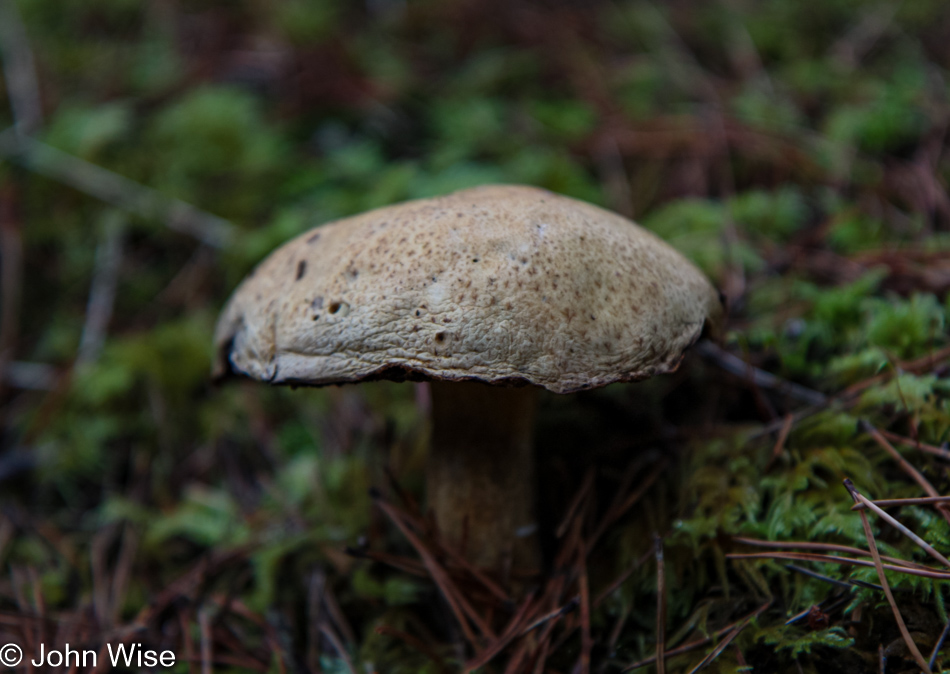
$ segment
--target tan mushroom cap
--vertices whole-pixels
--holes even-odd
[[[708,322],[717,322],[722,311],[717,293],[700,271],[664,241],[615,213],[537,188],[518,186],[486,186],[383,208],[316,228],[279,247],[238,287],[220,318],[216,331],[218,376],[230,369],[270,383],[321,385],[387,379],[475,380],[495,384],[535,384],[558,394],[643,378],[674,369]]]

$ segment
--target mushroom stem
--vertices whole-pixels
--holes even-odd
[[[532,441],[537,392],[536,387],[504,388],[473,382],[431,382],[433,424],[430,457],[427,464],[428,502],[444,540],[461,550],[471,564],[499,571],[509,563],[517,570],[537,571],[541,563],[535,513],[535,477]]]

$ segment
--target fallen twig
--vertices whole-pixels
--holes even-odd
[[[591,612],[586,561],[586,555],[581,551],[577,556],[579,568],[578,575],[581,633],[580,674],[590,674],[591,654],[593,647],[593,641],[591,633]]]
[[[852,566],[876,567],[874,563],[864,560],[842,557],[809,553],[780,552],[772,553],[730,553],[726,555],[726,559],[759,559],[800,560],[820,562],[828,562]],[[950,573],[930,569],[926,570],[917,567],[891,564],[883,564],[885,569],[922,577],[943,580],[950,580]]]
[[[825,405],[830,398],[821,393],[795,383],[780,378],[775,375],[751,365],[740,358],[724,350],[708,340],[702,340],[695,346],[697,353],[726,371],[760,388],[770,389],[810,405]],[[788,424],[787,420],[782,424]]]
[[[779,457],[784,447],[789,434],[794,424],[795,418],[793,414],[786,414],[784,418],[784,422],[779,432],[778,437],[774,446],[769,460],[764,469],[764,472],[768,472],[773,464]]]
[[[22,133],[31,133],[43,124],[42,102],[34,58],[26,31],[13,0],[0,0],[0,52],[2,59],[6,87],[17,129]]]
[[[751,620],[757,617],[771,606],[773,600],[769,600],[754,611],[736,622],[720,629],[714,632],[707,637],[683,645],[665,652],[664,657],[668,658],[683,654],[701,647],[730,632],[738,625]],[[623,674],[638,668],[652,664],[656,662],[656,657],[651,657],[628,665],[620,672]]]
[[[950,631],[950,621],[948,621],[942,631],[940,636],[934,646],[930,657],[928,663],[931,669],[935,666],[937,656]]]
[[[604,532],[636,503],[650,488],[665,470],[669,463],[664,459],[660,459],[632,493],[623,500],[623,491],[618,491],[617,497],[602,519],[594,532],[587,541],[585,554],[589,555]]]
[[[34,171],[63,183],[122,209],[146,218],[162,222],[171,229],[187,234],[214,248],[224,248],[233,237],[234,226],[228,221],[180,200],[168,197],[153,189],[22,134],[14,127],[0,133],[0,157],[18,161]]]
[[[375,633],[391,636],[400,640],[427,657],[436,665],[440,672],[448,672],[449,670],[443,658],[420,639],[408,633],[387,625],[378,625],[375,629]]]
[[[606,588],[597,596],[593,603],[594,608],[598,607],[601,603],[615,591],[641,566],[651,557],[655,554],[653,550],[649,549],[639,558],[623,572]]]
[[[666,669],[665,658],[666,635],[665,631],[666,613],[666,598],[665,567],[662,540],[659,535],[655,533],[654,541],[657,571],[657,605],[656,628],[656,650],[657,674],[665,674]]]
[[[817,579],[842,588],[851,589],[851,584],[847,582],[838,580],[803,567],[792,564],[786,564],[785,568],[792,571]]]
[[[124,216],[120,213],[111,213],[106,215],[102,239],[97,247],[95,259],[95,270],[92,281],[87,305],[86,318],[81,337],[76,363],[81,364],[94,362],[98,357],[105,340],[107,328],[112,316],[122,257],[122,242],[124,226]]]
[[[430,574],[442,593],[453,612],[468,642],[477,652],[481,651],[479,643],[468,624],[467,616],[472,619],[485,636],[495,638],[490,628],[481,620],[456,589],[450,577],[423,543],[403,520],[399,512],[390,504],[385,501],[379,493],[374,490],[371,494],[377,504],[409,541],[419,554]]]
[[[879,499],[871,502],[880,508],[914,505],[925,505],[943,503],[950,503],[950,496],[938,496],[934,497],[907,498],[903,499]],[[855,503],[850,509],[856,511],[868,507],[861,503]]]
[[[718,645],[699,663],[688,673],[695,674],[713,662],[718,655],[729,645],[750,622],[752,618],[749,618],[734,627]]]
[[[942,563],[946,566],[950,567],[950,561],[913,532],[884,511],[870,500],[855,490],[851,493],[855,500],[863,504],[866,508],[870,509],[883,519],[893,526],[931,556]]]
[[[798,541],[768,541],[739,537],[732,538],[733,541],[758,547],[781,548],[792,548],[806,550],[814,550],[826,552],[838,552],[856,555],[860,557],[869,557],[870,553],[866,550],[850,546],[835,544]],[[895,564],[925,570],[931,570],[927,566],[913,561],[882,555],[882,559],[889,561]]]
[[[320,626],[321,631],[333,647],[339,657],[345,664],[350,674],[356,674],[356,670],[346,649],[341,642],[339,638],[332,628],[324,621]]]
[[[489,662],[512,642],[511,641],[522,633],[522,626],[530,612],[530,609],[537,606],[530,596],[524,600],[499,637],[495,638],[479,655],[465,663],[462,671],[470,672],[483,666]]]
[[[920,442],[914,439],[908,438],[884,429],[880,429],[880,434],[892,442],[896,442],[920,451],[925,452],[946,460],[950,460],[950,450]]]
[[[865,420],[861,420],[859,423],[860,428],[871,436],[898,464],[902,469],[906,473],[911,477],[932,497],[941,496],[938,492],[924,476],[909,462],[897,452],[897,451],[875,427]],[[939,507],[938,511],[950,525],[950,511]]]
[[[562,521],[556,529],[555,534],[557,538],[562,538],[568,529],[583,501],[587,496],[593,486],[596,474],[594,469],[590,468],[585,475],[580,487],[575,494],[566,512]]]
[[[877,548],[875,539],[865,512],[859,511],[860,516],[867,540],[881,584],[891,607],[902,636],[909,650],[918,664],[926,674],[931,674],[931,670],[912,638],[897,606],[887,580],[883,565]],[[861,500],[861,496],[849,478],[845,478],[844,485],[855,501]]]

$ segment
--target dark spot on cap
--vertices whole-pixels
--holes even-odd
[[[315,232],[305,240],[308,244],[312,244],[314,243],[320,238],[321,234],[320,232]]]
[[[445,333],[443,332],[438,332],[435,336],[435,338],[436,342],[441,343],[445,341]]]
[[[296,276],[295,280],[298,281],[306,274],[307,264],[306,260],[300,260],[297,265]]]

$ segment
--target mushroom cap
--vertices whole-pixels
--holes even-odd
[[[273,252],[238,286],[216,327],[216,375],[235,372],[275,384],[316,385],[351,383],[375,379],[472,380],[501,385],[534,384],[559,394],[640,379],[675,369],[687,348],[698,339],[706,322],[717,323],[723,311],[716,291],[701,272],[663,240],[615,213],[537,188],[520,186],[483,186],[440,197],[407,202],[326,224],[296,237]]]

